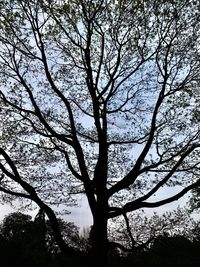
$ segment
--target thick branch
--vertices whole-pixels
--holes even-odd
[[[123,214],[125,212],[131,212],[138,209],[143,208],[154,208],[159,207],[166,204],[176,201],[182,197],[191,190],[199,186],[200,184],[200,180],[198,180],[198,181],[186,187],[178,193],[174,195],[173,196],[160,201],[154,202],[138,202],[137,200],[132,202],[130,202],[124,205],[124,207],[120,208],[110,207],[110,212],[108,213],[108,217],[111,218],[113,218]]]

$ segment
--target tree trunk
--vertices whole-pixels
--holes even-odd
[[[91,230],[91,241],[92,249],[91,257],[92,265],[90,266],[99,267],[106,267],[107,265],[108,242],[107,235],[107,218],[105,213],[105,209],[103,210],[102,206],[100,210],[98,210],[98,211],[94,217],[94,221],[93,226]]]

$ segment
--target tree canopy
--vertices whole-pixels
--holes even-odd
[[[93,217],[95,246],[94,253],[99,259],[95,266],[105,266],[103,261],[108,250],[107,233],[107,224],[109,219],[122,215],[127,219],[126,213],[142,208],[154,208],[177,200],[190,190],[200,184],[199,175],[199,150],[200,144],[199,75],[200,59],[199,48],[200,24],[199,1],[173,1],[102,0],[46,1],[2,0],[0,4],[0,122],[1,128],[0,151],[0,168],[1,174],[0,189],[3,200],[11,200],[16,197],[35,202],[47,215],[52,224],[55,237],[61,249],[71,251],[65,244],[59,230],[57,219],[51,207],[52,204],[74,205],[77,201],[77,194],[85,194]],[[175,188],[167,197],[159,196],[160,190],[167,187]]]

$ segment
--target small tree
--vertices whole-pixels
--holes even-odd
[[[63,240],[55,214],[51,208],[51,204],[63,204],[67,206],[73,204],[78,193],[86,195],[93,218],[94,241],[93,252],[96,266],[105,266],[106,255],[108,250],[107,227],[108,220],[141,208],[154,208],[176,200],[199,184],[199,90],[199,2],[194,0],[174,1],[100,0],[102,1],[82,0],[69,1],[45,0],[26,1],[22,0],[1,0],[0,5],[0,71],[1,91],[0,95],[1,111],[0,117],[1,125],[0,167],[1,173],[0,189],[5,200],[5,194],[33,201],[46,213],[50,220],[56,241],[63,252],[74,253]],[[161,188],[170,186],[174,189],[170,195],[152,200],[154,195],[158,196]]]
[[[12,240],[17,243],[23,243],[28,241],[29,238],[30,240],[32,229],[32,224],[31,217],[30,215],[26,215],[22,213],[18,212],[16,212],[10,214],[4,218],[3,223],[1,227],[1,235],[6,239],[12,241]]]
[[[3,221],[0,229],[1,237],[3,238],[2,243],[4,246],[1,256],[3,260],[5,266],[10,266],[14,265],[19,266],[26,266],[24,265],[33,266],[38,266],[44,260],[47,255],[46,246],[43,241],[44,236],[40,229],[40,227],[37,222],[32,221],[31,215],[27,215],[20,212],[15,212],[6,216]]]

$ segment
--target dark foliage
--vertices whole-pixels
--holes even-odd
[[[127,257],[122,260],[120,265],[115,266],[123,266],[130,267],[128,266],[144,267],[148,266],[149,267],[161,267],[159,266],[166,267],[198,267],[200,259],[199,251],[200,247],[200,243],[193,241],[193,242],[189,240],[183,236],[175,236],[171,237],[165,236],[159,236],[154,242],[150,250],[141,252],[136,255],[131,255]]]
[[[81,261],[78,259],[67,258],[61,255],[55,242],[51,228],[49,222],[45,220],[44,213],[40,210],[36,216],[34,220],[32,220],[31,216],[18,212],[12,213],[5,217],[2,224],[0,228],[0,250],[1,266],[10,267],[10,266],[21,267],[28,267],[26,266],[35,267],[46,266],[50,267],[57,266],[78,266],[76,267],[82,266]],[[66,242],[70,243],[75,242],[78,244],[79,240],[78,232],[78,228],[72,223],[67,223],[59,219],[61,231],[65,237]]]
[[[52,233],[48,228],[49,226],[49,222],[45,220],[42,212],[40,211],[33,221],[29,215],[23,214],[19,212],[13,213],[9,215],[4,219],[0,229],[0,248],[1,266],[5,267],[9,267],[13,266],[18,267],[42,267],[46,266],[51,267],[62,267],[67,266],[72,267],[84,267],[93,266],[93,259],[90,253],[86,253],[85,261],[64,256],[57,250],[53,237],[51,237]],[[197,228],[197,223],[191,231],[192,235],[189,240],[185,235],[175,235],[163,234],[155,238],[149,247],[149,249],[145,248],[134,253],[122,254],[115,248],[111,249],[108,255],[108,267],[115,267],[131,266],[138,267],[174,267],[198,267],[200,260],[199,249],[200,251],[200,245]],[[63,234],[68,243],[75,242],[75,235],[76,237],[76,241],[77,249],[83,250],[83,246],[81,237],[77,237],[76,226],[71,223],[66,223],[60,220]],[[90,236],[88,241],[85,236],[85,241],[88,245],[92,240],[92,230]],[[70,236],[72,237],[70,242]]]

